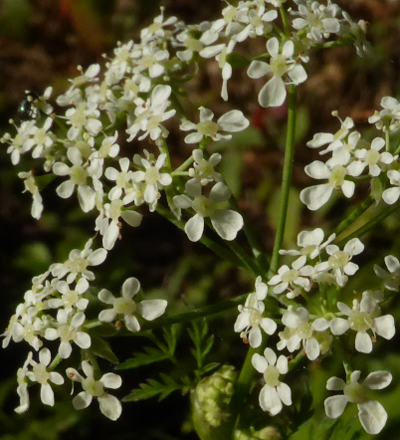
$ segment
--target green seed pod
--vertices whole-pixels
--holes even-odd
[[[225,440],[229,437],[232,426],[232,417],[229,407],[230,402],[234,389],[234,384],[237,374],[233,366],[227,365],[223,365],[220,369],[210,376],[203,378],[192,392],[191,397],[192,415],[194,427],[201,440]]]

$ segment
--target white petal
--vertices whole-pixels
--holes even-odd
[[[152,92],[151,98],[152,100],[152,105],[153,107],[162,106],[168,99],[171,93],[172,88],[168,85],[160,85],[160,84],[155,86]]]
[[[101,311],[98,316],[99,321],[104,322],[111,322],[115,319],[116,315],[116,313],[114,309],[110,308],[111,309],[106,309]]]
[[[325,411],[326,415],[330,418],[335,418],[333,419],[340,417],[343,413],[348,401],[347,402],[347,398],[343,395],[335,395],[337,396],[332,396],[325,399],[324,404]]]
[[[126,279],[123,284],[122,287],[122,295],[126,298],[131,298],[135,296],[139,291],[141,286],[139,281],[138,279],[134,277],[129,277],[131,278]]]
[[[77,191],[78,195],[78,199],[81,207],[84,212],[88,212],[92,210],[93,209],[95,205],[96,193],[92,188],[86,185],[82,186],[79,186]]]
[[[237,132],[243,130],[249,126],[249,122],[247,118],[245,118],[242,112],[238,110],[231,110],[220,117],[217,122],[221,127],[224,131],[233,132]]]
[[[116,397],[109,394],[106,394],[98,398],[100,410],[106,417],[114,421],[120,417],[122,411],[122,407],[120,401]]]
[[[263,86],[258,95],[258,101],[261,106],[265,108],[270,107],[275,107],[280,106],[284,103],[286,96],[286,89],[283,80],[279,77],[274,76]]]
[[[280,398],[283,403],[288,406],[292,404],[291,391],[290,387],[285,383],[283,383],[281,382],[277,387],[277,391]]]
[[[293,68],[289,70],[288,74],[293,83],[297,85],[307,80],[307,74],[303,66],[298,64],[296,64]]]
[[[371,337],[366,332],[362,332],[358,331],[356,335],[355,342],[355,347],[358,352],[365,353],[370,353],[372,350],[372,344]]]
[[[264,372],[268,366],[268,363],[264,357],[257,353],[255,353],[252,357],[251,362],[256,371],[257,371],[260,373],[264,373]]]
[[[100,380],[106,388],[116,389],[120,387],[122,384],[122,380],[120,376],[116,374],[112,373],[107,373],[102,376]]]
[[[313,211],[317,210],[324,205],[328,201],[331,196],[333,189],[329,184],[319,184],[321,185],[316,185],[303,189],[300,194],[300,199],[307,207],[309,209]]]
[[[55,384],[58,385],[60,385],[64,383],[64,379],[62,375],[60,373],[56,372],[50,372],[50,381]]]
[[[340,378],[334,376],[334,377],[329,378],[326,385],[326,389],[328,390],[335,391],[339,391],[343,390],[346,384],[344,380]]]
[[[126,210],[121,213],[121,218],[128,224],[133,227],[139,227],[142,221],[143,215],[136,211],[132,210]]]
[[[277,360],[276,365],[277,368],[280,374],[286,374],[288,371],[288,360],[286,356],[282,355],[280,355]]]
[[[159,317],[164,313],[168,303],[166,300],[155,299],[153,300],[144,300],[140,302],[139,307],[139,312],[144,319],[151,321]]]
[[[383,406],[379,402],[375,401],[368,401],[358,405],[359,413],[358,412],[360,422],[365,431],[370,434],[378,434],[382,430],[386,423],[387,419],[387,414]]]
[[[320,347],[318,341],[314,338],[310,338],[305,341],[305,353],[309,360],[313,360],[317,359],[320,353]]]
[[[211,222],[214,228],[220,237],[226,240],[230,241],[235,239],[239,230],[243,227],[243,219],[241,215],[237,212],[232,210],[217,210],[211,218]]]
[[[261,77],[270,73],[271,71],[269,64],[266,63],[262,61],[258,61],[256,60],[251,62],[247,71],[248,76],[253,79],[256,79]]]
[[[185,225],[184,229],[190,241],[196,242],[196,241],[200,240],[201,237],[203,233],[204,227],[204,221],[203,217],[198,214],[196,214],[191,218],[189,219]]]
[[[371,389],[383,389],[387,387],[391,382],[392,380],[392,376],[390,372],[386,371],[376,371],[371,373],[370,373],[364,381],[363,384],[364,385]]]
[[[86,408],[89,406],[92,400],[92,395],[85,391],[82,391],[77,395],[73,398],[72,402],[74,409],[79,410]]]
[[[56,189],[56,193],[62,198],[69,198],[72,194],[74,190],[75,186],[72,182],[71,180],[67,180],[59,185]]]
[[[375,329],[376,327],[376,333],[380,336],[388,340],[392,338],[395,334],[395,325],[394,318],[392,315],[388,314],[388,315],[381,316],[374,319]]]
[[[42,348],[39,353],[39,362],[45,366],[49,365],[49,364],[51,360],[51,354],[49,349],[45,347],[46,348]]]
[[[342,318],[335,318],[330,322],[331,331],[333,335],[341,335],[345,333],[349,328],[349,324],[347,320]]]
[[[110,250],[112,249],[118,237],[119,233],[119,228],[116,222],[112,221],[108,227],[107,228],[105,233],[103,237],[103,245],[105,249]]]
[[[260,406],[264,411],[268,411],[271,415],[275,415],[279,413],[282,409],[282,404],[276,389],[270,386],[264,385],[259,395],[259,400]]]
[[[259,327],[254,327],[250,330],[249,335],[249,343],[252,348],[256,348],[260,346],[262,341],[262,335],[260,330]]]
[[[125,316],[124,319],[125,325],[128,330],[135,333],[136,332],[140,331],[140,327],[141,329],[138,319],[133,315],[129,315],[131,316]]]
[[[113,294],[108,290],[106,289],[102,289],[98,294],[98,296],[99,300],[106,304],[113,304],[115,300],[115,298]]]
[[[352,256],[360,254],[364,249],[364,245],[358,238],[354,238],[347,242],[344,248],[344,252],[345,252]]]
[[[40,395],[42,403],[50,406],[54,406],[54,393],[50,385],[51,384],[46,383],[41,385]]]
[[[392,204],[396,203],[400,196],[400,187],[394,187],[386,189],[382,194],[382,197],[385,202],[386,203],[391,205]]]
[[[269,318],[263,318],[260,323],[260,324],[263,329],[268,335],[273,335],[271,334],[275,333],[277,326],[276,322],[273,319]]]
[[[353,196],[355,188],[355,183],[351,181],[345,180],[341,187],[342,191],[345,196],[345,197],[349,198]]]
[[[82,332],[77,332],[77,334],[74,340],[74,341],[80,348],[84,349],[88,349],[91,345],[91,339],[89,335],[89,334]]]
[[[91,253],[87,258],[88,264],[91,266],[97,266],[103,263],[105,260],[107,256],[107,252],[104,248],[99,248],[92,252]]]
[[[311,177],[315,179],[329,179],[330,175],[330,171],[328,167],[324,162],[317,160],[316,160],[307,165],[304,169],[306,174]]]
[[[277,38],[275,37],[273,37],[269,39],[266,44],[266,47],[268,51],[271,56],[275,56],[278,55],[279,51],[279,43]]]

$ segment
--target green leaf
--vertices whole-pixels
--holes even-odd
[[[108,361],[114,364],[119,364],[119,360],[112,350],[111,346],[108,342],[101,338],[91,335],[91,339],[92,341],[90,349],[91,353]]]
[[[158,396],[160,402],[173,392],[179,390],[183,390],[183,385],[177,382],[172,378],[166,374],[160,373],[160,381],[153,379],[149,379],[144,383],[140,384],[138,389],[134,389],[130,394],[123,399],[123,401],[137,401],[149,399],[153,397]]]
[[[123,370],[134,369],[146,365],[159,362],[170,358],[169,354],[164,352],[156,347],[145,347],[143,351],[137,353],[132,357],[121,363],[117,367],[118,370]]]
[[[250,60],[244,56],[238,53],[233,52],[229,54],[228,54],[226,58],[226,61],[231,65],[233,69],[239,68],[243,68],[247,67],[250,63]]]

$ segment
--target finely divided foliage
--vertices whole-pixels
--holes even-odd
[[[132,276],[123,282],[120,296],[96,285],[93,269],[102,264],[122,237],[124,226],[139,227],[145,213],[168,209],[170,220],[181,226],[190,241],[198,242],[213,230],[225,249],[238,249],[224,242],[235,240],[244,226],[244,219],[231,202],[231,193],[218,168],[224,157],[219,153],[210,153],[207,147],[214,142],[231,139],[234,134],[248,128],[249,121],[240,109],[232,109],[216,117],[212,109],[201,106],[185,116],[179,102],[187,75],[208,59],[216,61],[221,73],[221,96],[226,102],[236,56],[243,58],[246,76],[252,79],[267,78],[258,93],[258,104],[263,107],[281,106],[292,91],[308,79],[306,66],[313,47],[353,42],[359,55],[365,50],[365,21],[354,22],[345,11],[331,1],[242,0],[225,6],[219,19],[189,26],[174,17],[165,18],[163,9],[150,25],[141,31],[140,40],[119,43],[103,67],[94,63],[70,81],[69,89],[51,102],[51,87],[33,102],[36,117],[20,122],[11,121],[13,132],[2,135],[13,165],[18,165],[28,153],[40,163],[35,169],[18,173],[33,200],[31,214],[36,219],[40,219],[43,209],[39,180],[42,173],[57,176],[56,194],[63,199],[77,197],[82,212],[94,212],[93,235],[82,249],[72,250],[65,262],[52,264],[46,272],[34,278],[3,334],[3,349],[11,342],[25,342],[32,348],[18,374],[19,414],[29,409],[28,386],[39,382],[41,401],[47,405],[54,405],[53,385],[63,385],[65,377],[81,384],[82,390],[71,400],[75,409],[84,409],[96,398],[103,414],[111,420],[119,419],[122,409],[120,399],[104,390],[120,388],[121,377],[113,373],[99,374],[91,331],[92,326],[125,327],[128,332],[141,332],[142,320],[152,321],[164,314],[168,302],[164,299],[143,299],[139,280]],[[250,364],[262,376],[259,400],[260,409],[273,417],[292,404],[292,391],[284,380],[290,369],[288,361],[294,352],[312,361],[333,354],[335,339],[355,332],[355,351],[370,354],[379,336],[389,341],[395,334],[394,316],[381,311],[388,293],[400,290],[400,264],[396,256],[385,256],[387,271],[376,264],[374,273],[383,280],[382,290],[355,292],[351,307],[339,299],[350,279],[358,272],[357,256],[364,251],[364,243],[355,235],[339,241],[335,233],[326,233],[320,227],[298,233],[296,249],[283,250],[279,241],[276,253],[285,256],[285,264],[268,267],[246,264],[246,268],[254,268],[255,289],[240,307],[233,329],[254,349],[263,348],[263,354],[253,353]],[[307,144],[308,148],[319,149],[322,156],[305,167],[305,174],[319,182],[301,190],[300,199],[311,211],[318,210],[339,194],[351,199],[363,181],[371,181],[371,200],[380,205],[395,205],[400,197],[399,147],[390,145],[390,135],[400,128],[400,103],[390,96],[382,98],[381,107],[368,120],[376,135],[364,140],[351,118],[339,119],[340,127],[336,133],[316,133]],[[385,371],[373,372],[359,385],[360,370],[351,372],[346,366],[347,382],[333,376],[327,383],[328,390],[344,391],[342,395],[328,397],[324,402],[327,417],[338,418],[348,402],[357,403],[361,425],[368,433],[377,434],[383,429],[388,415],[381,404],[366,397],[365,389],[382,389],[391,383],[391,374]],[[172,121],[176,123],[188,148],[187,159],[176,167],[169,146]],[[245,58],[236,52],[247,39],[263,38],[266,51]],[[89,291],[96,291],[101,310],[94,316]],[[82,353],[81,374],[72,364],[74,350]],[[207,413],[218,426],[223,421],[214,405]],[[146,384],[147,396],[159,394],[150,388],[157,382],[151,379]],[[122,141],[141,149],[137,152],[119,148]],[[336,299],[327,304],[323,295],[334,289]],[[202,370],[198,364],[196,377],[212,370],[214,364]],[[57,341],[53,354],[46,345],[48,341]],[[265,305],[277,300],[279,307],[271,310]],[[278,356],[268,344],[285,353]],[[233,374],[225,378],[232,387]],[[164,375],[163,382],[171,384],[171,379]],[[214,388],[215,401],[220,396]]]

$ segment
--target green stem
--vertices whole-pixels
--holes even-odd
[[[386,124],[385,133],[385,137],[386,151],[389,152],[390,152],[390,137],[389,124]]]
[[[354,221],[358,219],[374,202],[373,198],[369,195],[366,200],[365,200],[349,214],[349,216],[344,219],[338,226],[335,231],[335,232],[337,236],[347,229],[350,225],[352,225]]]
[[[352,233],[343,239],[338,243],[339,247],[349,240],[353,238],[358,238],[362,236],[371,230],[398,209],[400,208],[400,202],[393,205],[382,210],[379,214],[375,216],[369,221]]]
[[[279,265],[279,251],[282,245],[285,230],[291,181],[293,165],[294,151],[295,126],[296,120],[296,89],[294,85],[290,85],[288,92],[288,121],[285,148],[285,155],[283,169],[281,193],[281,200],[279,220],[275,238],[271,261],[269,274],[275,274]]]
[[[169,171],[173,170],[172,169],[170,156],[169,149],[167,143],[165,139],[163,139],[160,146],[160,150],[164,153],[166,154],[166,164]]]
[[[287,19],[286,12],[283,6],[281,6],[280,9],[280,14],[283,26],[284,31],[286,36],[289,36],[290,34],[290,30]]]
[[[189,166],[194,162],[194,160],[193,156],[191,156],[185,160],[182,164],[171,173],[172,176],[179,174],[181,172],[186,171]]]
[[[286,136],[284,165],[282,178],[281,201],[279,221],[275,239],[270,268],[270,273],[276,273],[279,263],[279,253],[283,240],[286,222],[289,195],[293,165],[295,132],[296,110],[296,87],[290,84],[288,92],[288,120]],[[263,344],[257,350],[249,348],[238,379],[235,385],[235,392],[232,401],[232,412],[237,415],[233,428],[238,427],[240,414],[240,407],[249,392],[255,371],[251,364],[251,360],[255,352],[262,350]]]

